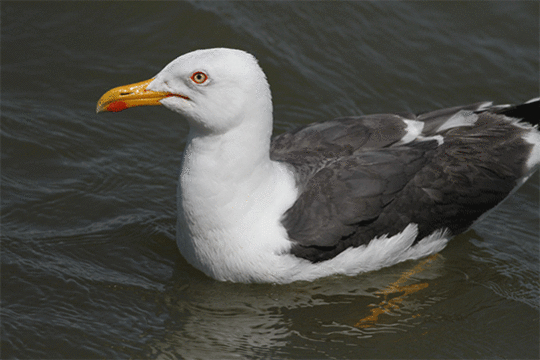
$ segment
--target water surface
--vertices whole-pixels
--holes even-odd
[[[150,78],[175,57],[195,49],[220,46],[244,49],[256,55],[268,77],[273,93],[276,134],[310,122],[341,116],[387,112],[416,112],[486,100],[509,104],[524,101],[539,95],[539,4],[535,2],[354,2],[350,3],[154,2],[55,2],[35,3],[1,2],[1,150],[2,260],[1,358],[69,358],[292,358],[537,358],[539,353],[539,180],[538,173],[500,207],[466,233],[454,238],[440,255],[353,277],[335,277],[286,285],[219,283],[186,264],[175,246],[176,180],[188,126],[182,118],[159,107],[138,108],[116,114],[95,114],[95,102],[109,88]]]

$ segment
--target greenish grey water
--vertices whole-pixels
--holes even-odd
[[[294,358],[539,358],[539,177],[537,173],[500,207],[466,233],[456,237],[440,255],[353,277],[336,277],[281,286],[220,283],[206,277],[183,261],[174,244],[176,211],[175,195],[180,157],[188,124],[162,107],[141,108],[116,114],[95,115],[95,102],[108,88],[149,78],[175,57],[194,49],[220,46],[240,48],[255,54],[267,74],[273,92],[276,133],[311,122],[339,116],[395,111],[421,112],[441,107],[487,100],[503,103],[522,102],[539,95],[539,2],[317,2],[313,3],[191,2],[53,2],[1,2],[1,201],[2,209],[1,358],[61,358]]]

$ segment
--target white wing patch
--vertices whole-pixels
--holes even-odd
[[[406,133],[403,137],[399,142],[400,145],[406,144],[411,142],[417,139],[420,135],[424,127],[424,122],[412,120],[408,120],[404,119],[402,121],[407,125],[406,129]]]
[[[540,165],[540,132],[532,130],[523,136],[523,140],[532,145],[533,145],[532,149],[526,164],[529,171],[533,170]]]
[[[485,111],[492,108],[493,104],[493,102],[489,101],[481,104],[477,107],[476,111]]]
[[[461,110],[451,117],[436,130],[438,131],[442,131],[453,128],[457,127],[468,126],[473,126],[478,119],[478,115],[471,111],[465,110]]]
[[[438,142],[438,146],[442,145],[444,143],[444,139],[442,135],[436,135],[427,137],[419,136],[418,139],[420,141],[428,141],[435,140]]]

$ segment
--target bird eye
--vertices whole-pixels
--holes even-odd
[[[208,78],[208,77],[205,73],[201,72],[196,72],[191,76],[191,80],[196,83],[199,84],[201,84],[205,82]]]

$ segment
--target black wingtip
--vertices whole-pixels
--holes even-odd
[[[535,98],[525,103],[504,108],[493,112],[504,115],[510,117],[520,119],[533,125],[539,125],[540,119],[540,98]]]

